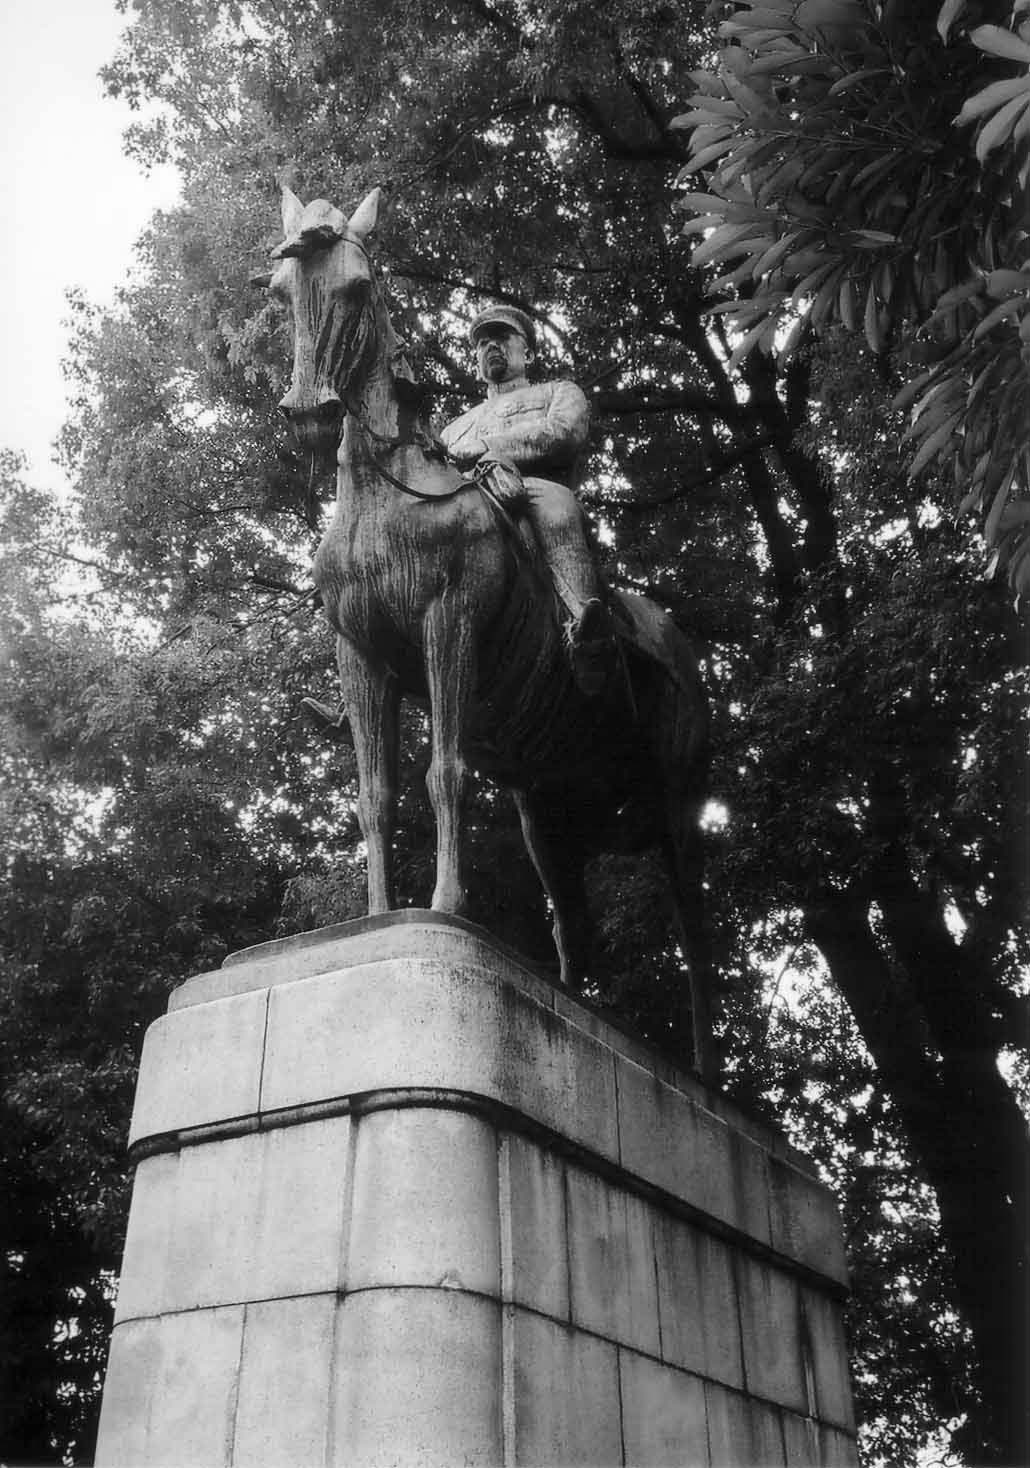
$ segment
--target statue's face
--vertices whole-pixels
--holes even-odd
[[[502,323],[486,325],[478,334],[476,344],[477,364],[480,377],[488,383],[502,383],[524,376],[532,355],[525,337],[521,333]]]

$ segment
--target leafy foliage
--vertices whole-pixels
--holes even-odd
[[[837,322],[863,332],[873,351],[895,350],[914,327],[924,365],[897,400],[912,407],[910,476],[932,471],[952,482],[960,516],[980,510],[986,539],[1020,595],[1030,589],[1030,462],[1027,354],[1030,337],[1030,248],[1025,201],[1030,162],[1030,20],[1024,0],[1016,0],[1009,28],[986,20],[999,6],[948,0],[935,20],[927,6],[879,6],[860,0],[764,0],[737,7],[723,24],[719,70],[693,74],[698,89],[677,125],[689,129],[692,155],[680,178],[705,177],[705,192],[686,192],[680,202],[691,217],[684,232],[705,235],[693,251],[692,265],[717,265],[714,308],[737,333],[732,362],[759,348],[788,360],[808,331]]]
[[[16,1383],[39,1382],[36,1405],[0,1448],[8,1457],[86,1456],[95,1368],[126,1193],[117,1146],[142,1033],[176,982],[246,943],[353,915],[361,899],[351,751],[315,739],[299,720],[301,694],[333,698],[332,649],[307,578],[332,477],[292,449],[273,412],[289,372],[286,326],[249,282],[278,238],[275,173],[291,162],[297,189],[347,205],[380,183],[392,201],[376,252],[413,355],[446,417],[476,393],[465,358],[464,321],[480,300],[498,297],[532,311],[542,330],[544,371],[574,376],[590,391],[598,426],[585,500],[602,530],[606,574],[670,606],[702,655],[715,703],[717,758],[711,815],[710,903],[720,968],[725,1082],[742,1101],[787,1122],[839,1191],[849,1228],[856,1284],[853,1339],[867,1460],[911,1460],[947,1421],[972,1462],[1013,1459],[1010,1405],[1023,1344],[1010,1309],[1023,1265],[1011,1215],[1021,1212],[1026,1136],[1016,1099],[996,1070],[1023,1040],[1022,776],[1026,730],[1020,623],[941,515],[942,475],[931,462],[917,503],[898,463],[903,424],[862,347],[832,331],[782,364],[759,352],[739,359],[669,216],[676,174],[690,161],[686,133],[672,127],[685,76],[709,58],[714,38],[699,6],[464,0],[282,6],[271,1],[140,0],[108,83],[142,107],[131,145],[142,160],[172,155],[184,173],[183,206],[152,223],[133,279],[110,312],[75,303],[74,408],[61,447],[78,493],[61,507],[5,470],[3,797],[8,820],[0,924],[8,1172],[26,1224],[4,1242],[27,1283],[55,1277]],[[592,995],[661,1044],[682,972],[654,863],[630,848],[597,865],[590,893],[606,937]],[[472,803],[477,915],[534,959],[550,962],[544,912],[507,803],[485,788]],[[409,714],[399,860],[403,901],[428,900],[433,833],[420,780],[427,758],[423,718]],[[81,1243],[81,1269],[54,1262],[70,1237]],[[91,1327],[65,1331],[69,1298]]]

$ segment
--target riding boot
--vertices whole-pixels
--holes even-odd
[[[614,647],[612,631],[601,594],[602,588],[581,519],[577,516],[558,527],[550,519],[534,525],[560,599],[570,615],[565,631],[574,679],[581,692],[592,698],[602,692],[612,665]]]

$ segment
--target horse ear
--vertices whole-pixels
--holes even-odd
[[[282,223],[285,236],[289,239],[297,232],[304,210],[304,206],[302,202],[287,185],[283,183],[281,204],[282,212]]]
[[[375,227],[377,221],[382,192],[380,188],[376,186],[366,197],[353,213],[348,224],[348,230],[361,239],[365,238]]]

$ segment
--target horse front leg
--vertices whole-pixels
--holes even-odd
[[[399,739],[399,692],[395,676],[388,670],[371,664],[343,638],[338,638],[337,655],[343,701],[353,736],[358,776],[357,817],[367,849],[368,910],[370,914],[386,912],[395,906],[392,875],[392,843],[396,819]]]
[[[462,875],[464,808],[468,785],[468,770],[463,754],[468,709],[475,676],[474,653],[468,609],[449,598],[440,598],[430,606],[424,621],[424,655],[431,716],[431,760],[425,781],[434,813],[437,833],[436,879],[431,908],[458,915],[468,906]]]

